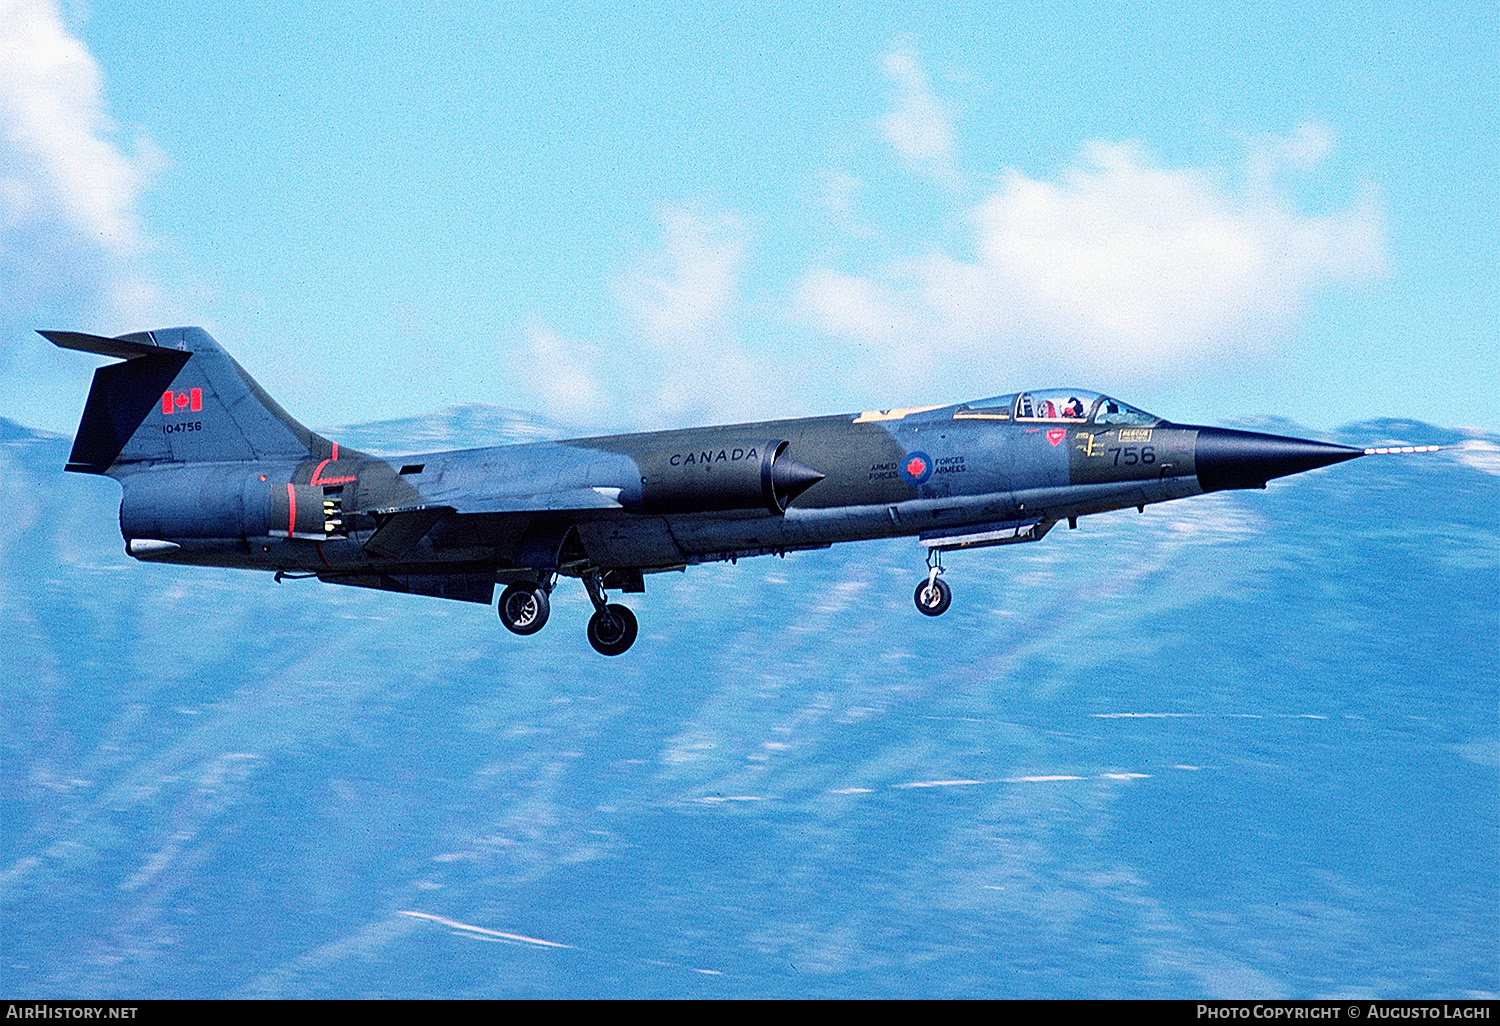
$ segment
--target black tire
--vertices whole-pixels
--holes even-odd
[[[544,626],[550,614],[550,603],[547,591],[539,584],[532,582],[516,582],[508,586],[503,592],[498,605],[498,612],[504,626],[515,634],[524,636],[534,634]]]
[[[938,616],[945,612],[952,603],[952,589],[940,578],[935,578],[930,586],[925,578],[919,583],[914,594],[914,601],[919,611],[928,616]]]
[[[610,604],[602,611],[598,611],[590,619],[587,626],[587,636],[592,647],[601,654],[609,656],[619,655],[629,649],[637,637],[638,625],[636,618],[629,608],[618,604]]]

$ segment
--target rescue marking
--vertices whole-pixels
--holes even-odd
[[[1058,429],[1049,429],[1046,433],[1047,439],[1051,445],[1055,446],[1062,442],[1066,435],[1066,429],[1056,428]]]

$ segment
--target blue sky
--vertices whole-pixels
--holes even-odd
[[[1106,390],[1171,419],[1209,423],[1273,412],[1322,430],[1361,417],[1398,416],[1500,431],[1497,19],[1493,5],[1094,4],[702,5],[88,4],[0,0],[0,416],[71,432],[94,363],[50,348],[31,331],[49,326],[111,334],[179,323],[204,325],[295,415],[313,427],[413,414],[468,401],[532,408],[583,430],[614,430],[953,401],[1054,384]]]

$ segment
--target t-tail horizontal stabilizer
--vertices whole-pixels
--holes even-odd
[[[59,347],[129,360],[160,354],[164,349],[153,342],[134,341],[128,338],[111,338],[75,332],[42,330],[38,332]]]

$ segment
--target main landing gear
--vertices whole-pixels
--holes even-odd
[[[497,611],[504,626],[514,633],[524,636],[534,634],[544,626],[549,616],[551,582],[544,584],[537,582],[522,581],[510,584],[502,593]]]
[[[914,594],[914,599],[917,609],[923,614],[934,617],[942,614],[950,607],[952,600],[952,591],[948,584],[939,577],[942,572],[941,561],[941,549],[935,548],[928,549],[927,562],[929,570],[927,577],[918,584]]]
[[[638,624],[633,612],[622,604],[607,604],[601,574],[597,571],[590,571],[583,579],[595,611],[587,626],[587,637],[592,647],[601,654],[611,656],[622,654],[631,647],[637,636]]]
[[[601,654],[612,656],[621,654],[630,648],[638,635],[638,623],[632,611],[624,605],[607,603],[601,572],[591,571],[582,577],[595,611],[587,626],[587,637],[592,647]],[[543,581],[523,581],[512,583],[503,590],[498,606],[498,614],[505,627],[516,634],[525,636],[536,633],[546,624],[550,611],[549,595],[556,581],[556,574],[551,574]]]

